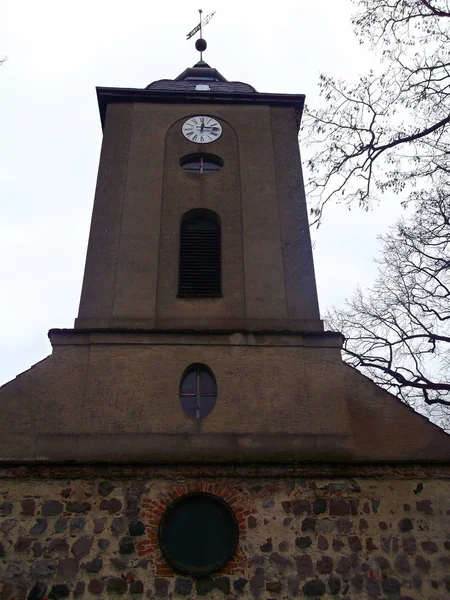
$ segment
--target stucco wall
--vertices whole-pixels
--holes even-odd
[[[266,328],[321,330],[310,238],[298,145],[295,109],[265,105],[179,104],[138,103],[109,105],[107,113],[79,313],[77,328],[121,327],[126,328]],[[180,224],[184,213],[193,208],[209,208],[218,214],[222,227],[222,299],[177,299]],[[188,141],[181,133],[182,122],[194,114],[205,114],[220,119],[223,129],[222,137],[206,146]],[[197,152],[217,154],[224,162],[223,168],[212,176],[187,173],[178,163],[182,157]]]
[[[340,337],[334,334],[298,335],[237,333],[233,334],[206,333],[94,332],[57,330],[51,333],[54,354],[1,388],[0,460],[154,462],[273,462],[361,460],[374,461],[448,461],[450,457],[450,436],[355,370],[343,364],[340,355]],[[204,362],[215,373],[218,389],[216,406],[206,419],[192,419],[183,412],[178,396],[180,379],[187,365]]]
[[[83,597],[109,598],[114,594],[124,597],[167,598],[306,598],[441,600],[450,597],[450,471],[443,468],[362,468],[350,478],[320,477],[320,470],[287,468],[233,469],[191,466],[178,469],[126,468],[117,469],[77,468],[76,478],[68,468],[2,471],[0,509],[0,579],[4,582],[0,599]],[[157,526],[165,507],[178,496],[197,490],[208,491],[225,499],[236,513],[240,531],[239,545],[232,562],[209,578],[197,580],[175,574],[162,556],[157,543]],[[338,467],[322,468],[322,474],[338,474]]]
[[[344,391],[344,372],[341,367],[338,345],[333,337],[320,337],[231,334],[227,335],[197,334],[97,333],[53,334],[58,340],[52,356],[0,389],[0,401],[3,410],[0,425],[0,460],[116,460],[122,462],[137,460],[166,461],[215,460],[292,460],[300,452],[321,456],[325,452],[349,452],[350,437],[349,418]],[[217,405],[206,419],[196,420],[184,414],[179,401],[180,380],[185,368],[194,363],[205,363],[214,372],[218,387]]]

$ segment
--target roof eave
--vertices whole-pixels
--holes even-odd
[[[250,92],[246,93],[226,93],[209,91],[205,92],[195,91],[170,91],[127,88],[116,88],[96,87],[102,127],[103,129],[108,103],[132,103],[136,102],[145,103],[194,103],[213,104],[217,103],[230,104],[266,104],[276,106],[293,106],[297,112],[297,123],[299,128],[305,100],[305,94],[274,94]]]

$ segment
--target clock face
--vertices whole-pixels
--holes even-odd
[[[206,116],[194,116],[185,121],[182,127],[182,133],[187,139],[195,143],[209,143],[214,141],[220,137],[222,133],[222,128],[219,122],[214,118]]]

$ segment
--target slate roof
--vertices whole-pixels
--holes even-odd
[[[191,67],[186,69],[174,79],[163,79],[152,82],[145,89],[123,88],[97,88],[97,92],[102,126],[104,126],[107,105],[114,103],[134,102],[193,103],[198,102],[197,97],[204,103],[213,103],[219,100],[223,103],[235,103],[286,106],[290,106],[296,108],[297,127],[299,127],[305,99],[304,95],[298,94],[270,94],[257,92],[254,87],[249,84],[238,81],[229,81],[216,69],[201,60]]]
[[[150,83],[146,89],[166,91],[179,91],[183,92],[190,91],[195,91],[196,85],[201,84],[207,84],[212,92],[235,93],[242,93],[257,92],[251,85],[242,82],[224,81],[187,80],[183,81],[164,79]]]
[[[192,67],[186,69],[179,75],[174,80],[166,79],[155,81],[148,85],[146,89],[165,91],[185,92],[196,91],[196,86],[200,84],[209,86],[209,90],[201,90],[206,91],[228,93],[257,93],[254,87],[242,82],[230,82],[218,71],[205,62],[201,60]]]

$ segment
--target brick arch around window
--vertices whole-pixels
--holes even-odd
[[[184,214],[181,220],[180,230],[179,267],[178,297],[185,298],[210,298],[222,296],[221,281],[221,224],[219,216],[213,211],[206,209],[194,209]]]
[[[230,506],[234,513],[238,524],[239,532],[239,540],[233,558],[215,574],[246,574],[251,566],[244,550],[248,526],[248,517],[257,514],[252,498],[235,487],[224,482],[198,481],[192,481],[187,483],[175,485],[169,485],[164,494],[158,494],[153,497],[149,496],[142,499],[142,511],[140,516],[145,526],[145,533],[137,544],[136,550],[139,556],[149,558],[156,577],[172,577],[176,575],[172,567],[165,558],[159,546],[158,530],[161,519],[168,506],[175,500],[187,494],[197,492],[206,492],[217,496],[225,501]]]

